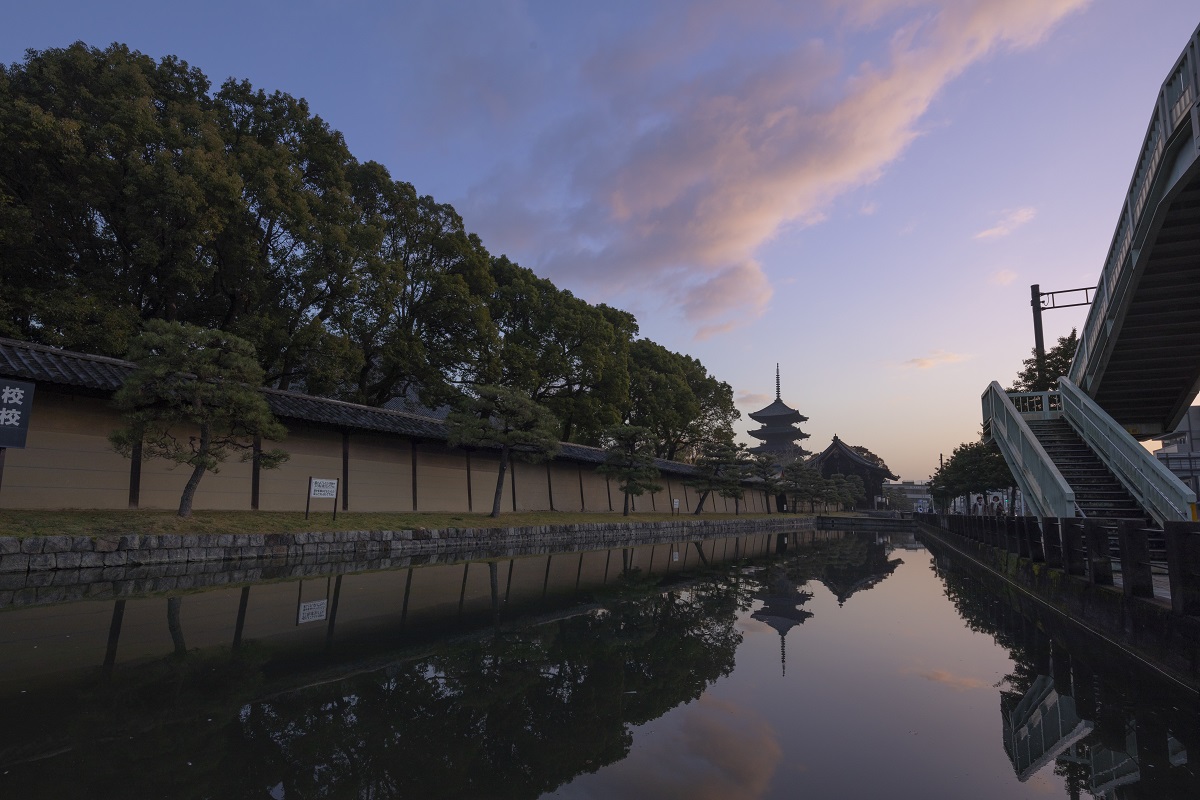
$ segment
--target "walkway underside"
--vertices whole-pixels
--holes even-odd
[[[1200,389],[1200,175],[1195,176],[1174,199],[1144,261],[1144,266],[1138,278],[1103,371],[1094,377],[1088,392],[1118,423],[1144,437],[1173,430]]]

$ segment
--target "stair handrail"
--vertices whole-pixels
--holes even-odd
[[[981,397],[985,431],[998,445],[1023,495],[1030,503],[1039,517],[1063,518],[1076,516],[1075,495],[1010,398],[998,382],[992,381]]]
[[[1159,525],[1171,520],[1195,520],[1196,497],[1194,492],[1173,474],[1066,376],[1059,379],[1059,388],[1063,401],[1064,418],[1138,502]]]

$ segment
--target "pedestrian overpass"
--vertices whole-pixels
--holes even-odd
[[[994,381],[983,394],[984,436],[997,442],[1023,494],[1039,517],[1091,516],[1081,503],[1082,485],[1063,476],[1063,457],[1047,453],[1043,422],[1063,419],[1155,522],[1195,518],[1195,495],[1141,446],[1135,437],[1147,438],[1169,432],[1178,424],[1200,389],[1200,63],[1200,27],[1193,34],[1160,91],[1073,362],[1054,393],[1008,394]]]

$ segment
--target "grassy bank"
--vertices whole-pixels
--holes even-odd
[[[619,513],[541,512],[506,513],[496,518],[483,514],[451,513],[339,513],[334,521],[331,512],[312,513],[307,521],[301,512],[196,511],[191,518],[181,519],[172,511],[140,510],[64,510],[42,511],[0,510],[0,535],[10,536],[67,535],[95,536],[133,533],[146,534],[191,533],[284,533],[353,530],[383,530],[504,527],[573,524],[665,521],[673,518],[669,513],[638,513],[625,518]],[[710,513],[696,515],[685,513],[673,517],[677,520],[719,520],[753,518],[777,518],[781,515]]]

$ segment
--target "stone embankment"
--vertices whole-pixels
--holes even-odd
[[[0,606],[34,604],[159,591],[179,591],[224,584],[395,568],[431,563],[505,558],[549,553],[570,552],[747,535],[784,533],[813,527],[813,518],[781,515],[772,519],[662,521],[658,522],[589,523],[502,528],[465,528],[278,534],[232,534],[0,537]]]

